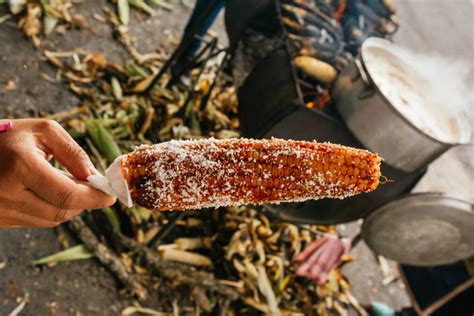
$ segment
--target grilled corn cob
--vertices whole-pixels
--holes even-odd
[[[296,66],[308,75],[318,80],[323,83],[328,83],[326,84],[332,83],[336,79],[337,73],[336,69],[334,67],[327,63],[312,57],[308,56],[297,56],[294,61]]]
[[[120,162],[123,176],[128,184],[132,200],[139,205],[156,210],[179,210],[247,204],[290,202],[324,198],[343,198],[357,194],[374,190],[379,184],[381,158],[376,154],[363,150],[325,143],[273,139],[269,140],[233,139],[220,140],[208,139],[209,140],[172,141],[155,145],[143,145],[124,157]]]

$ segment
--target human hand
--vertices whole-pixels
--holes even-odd
[[[0,133],[0,227],[53,227],[79,214],[85,209],[93,209],[111,205],[115,203],[115,198],[105,194],[88,186],[80,181],[86,181],[87,177],[97,172],[85,152],[57,122],[43,119],[22,119],[13,121],[13,128]],[[79,181],[71,179],[48,162],[53,156]]]
[[[350,240],[346,238],[341,238],[335,235],[327,235],[318,239],[305,248],[296,258],[296,260],[299,264],[295,272],[299,276],[304,276],[313,280],[320,284],[325,283],[329,272],[340,264],[342,256],[346,254],[350,251],[351,245]]]

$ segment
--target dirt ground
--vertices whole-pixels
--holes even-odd
[[[23,311],[24,315],[92,315],[115,315],[131,303],[119,293],[116,281],[93,259],[61,264],[54,267],[35,267],[30,264],[32,260],[55,252],[61,249],[55,230],[17,229],[13,230],[0,230],[0,315],[6,315],[18,305],[17,299],[28,293],[29,302]],[[77,106],[79,100],[60,84],[49,83],[41,77],[41,72],[52,75],[52,70],[41,58],[41,50],[35,50],[30,42],[24,38],[11,20],[0,25],[0,99],[0,115],[10,110],[21,110],[25,115],[34,108],[44,111],[53,112]],[[437,52],[442,55],[469,61],[472,57],[472,39],[473,3],[468,0],[441,1],[397,0],[397,4],[402,27],[395,37],[395,41],[409,47],[426,52]],[[353,293],[362,303],[367,304],[374,300],[384,302],[396,308],[409,306],[410,302],[401,282],[394,282],[387,286],[382,285],[382,277],[374,256],[362,241],[351,253],[359,259],[343,268],[353,287]],[[427,175],[415,190],[420,191],[443,191],[467,195],[471,201],[474,199],[472,177],[474,166],[472,147],[452,149],[432,165]],[[93,12],[99,13],[106,0],[88,1],[78,7],[95,29],[95,35],[85,31],[68,31],[66,36],[52,35],[41,49],[69,49],[77,47],[105,52],[114,60],[119,61],[126,57],[125,50],[113,40],[108,26],[100,24],[91,17]],[[131,33],[136,35],[142,53],[166,45],[168,36],[179,36],[187,18],[190,10],[180,5],[176,5],[172,13],[161,11],[154,17],[146,19],[139,15],[132,16]],[[340,231],[353,236],[359,231],[359,222],[339,226]],[[14,80],[18,89],[8,93],[3,89],[8,80]],[[474,76],[471,68],[470,84],[472,85]],[[222,23],[217,29],[222,31]]]
[[[0,263],[6,263],[0,271],[0,315],[6,315],[18,305],[17,299],[29,293],[29,302],[23,311],[22,315],[52,315],[55,311],[57,315],[119,315],[123,308],[131,304],[118,292],[116,280],[95,260],[86,260],[61,264],[52,268],[43,267],[39,268],[30,265],[33,260],[61,250],[55,230],[31,229],[0,230]],[[101,1],[88,1],[78,6],[79,12],[83,14],[93,27],[96,34],[85,31],[69,30],[65,36],[52,34],[39,50],[35,50],[30,41],[24,38],[13,21],[8,21],[0,26],[0,64],[0,118],[5,113],[12,110],[26,116],[34,109],[51,113],[75,107],[80,101],[62,85],[48,82],[41,77],[41,72],[54,76],[54,72],[41,57],[41,49],[65,50],[80,47],[90,50],[106,52],[111,61],[119,62],[128,57],[127,53],[112,37],[110,26],[101,24],[92,18],[92,13],[99,13],[107,1]],[[192,9],[177,4],[171,14],[166,11],[160,11],[151,19],[139,14],[133,14],[130,32],[136,36],[141,52],[147,52],[168,45],[170,36],[179,37],[189,15]],[[8,80],[14,80],[17,87],[15,91],[7,92],[3,89]]]

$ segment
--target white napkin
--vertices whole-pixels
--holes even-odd
[[[121,168],[120,167],[120,162],[123,156],[120,156],[113,162],[105,172],[105,176],[99,175],[92,175],[87,178],[89,185],[97,189],[102,191],[107,194],[117,197],[119,201],[126,205],[128,207],[132,207],[133,204],[127,183],[123,177]]]

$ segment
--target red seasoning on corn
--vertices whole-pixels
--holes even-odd
[[[120,158],[119,162],[123,177],[128,187],[131,198],[135,203],[144,207],[157,210],[180,210],[250,204],[291,202],[325,198],[344,198],[361,193],[374,190],[379,184],[381,158],[375,153],[334,144],[276,139],[264,140],[242,139],[228,139],[224,140],[209,139],[205,140],[172,141],[154,145],[142,145],[133,152]]]

